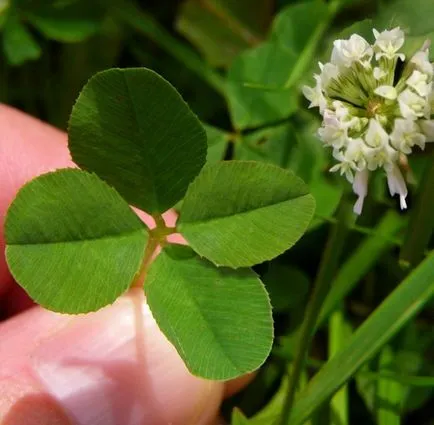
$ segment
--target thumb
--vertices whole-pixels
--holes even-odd
[[[79,316],[60,315],[36,307],[1,324],[0,334],[7,343],[0,346],[0,423],[4,425],[41,425],[49,423],[53,425],[168,425],[183,425],[208,424],[215,420],[223,395],[223,383],[203,380],[190,375],[176,351],[159,330],[146,304],[141,290],[132,290],[113,305],[97,312]]]

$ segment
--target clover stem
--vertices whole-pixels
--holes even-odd
[[[142,287],[148,270],[151,264],[154,257],[154,254],[159,244],[160,240],[150,235],[145,250],[143,261],[140,269],[138,274],[136,278],[131,285],[132,288],[137,287]]]
[[[280,419],[280,425],[288,425],[298,385],[301,374],[304,368],[307,355],[311,341],[315,332],[317,321],[323,303],[329,290],[331,282],[336,272],[350,226],[354,220],[354,215],[351,211],[351,206],[342,198],[336,223],[332,225],[329,238],[322,258],[312,294],[308,303],[303,321],[297,336],[298,340],[288,388]]]
[[[156,225],[157,226],[149,231],[149,238],[146,246],[142,264],[138,274],[136,278],[131,285],[131,287],[142,287],[148,270],[155,256],[156,249],[160,246],[163,247],[167,242],[166,237],[171,234],[176,233],[176,227],[167,227],[165,221],[161,214],[153,216]]]

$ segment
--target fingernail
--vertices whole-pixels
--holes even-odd
[[[208,391],[208,405],[211,401],[214,416],[221,398],[222,384],[202,380],[191,376],[174,348],[159,331],[144,300],[143,291],[135,290],[112,306],[88,315],[77,317],[58,333],[42,343],[33,356],[33,369],[46,389],[80,425],[141,425],[192,424],[187,422],[198,408],[196,400],[200,400],[204,392]],[[206,402],[200,409],[206,409]]]

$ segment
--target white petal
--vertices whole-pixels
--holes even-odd
[[[388,74],[382,69],[378,67],[375,67],[373,70],[373,75],[376,80],[379,80]]]
[[[400,205],[401,209],[407,208],[406,201],[406,197],[408,193],[405,181],[399,168],[395,163],[387,172],[387,178],[389,189],[391,196],[396,195],[394,194],[399,194],[400,198]]]
[[[365,139],[368,145],[375,148],[382,146],[388,143],[389,137],[387,133],[381,125],[376,119],[370,119],[368,129],[365,136]]]
[[[393,100],[397,98],[398,95],[396,90],[393,86],[383,85],[378,87],[377,87],[374,92],[376,94],[387,99]]]
[[[354,206],[353,210],[356,214],[360,215],[362,211],[364,200],[367,194],[368,186],[368,181],[369,173],[367,169],[356,172],[354,179],[353,185],[353,189],[354,193],[358,195],[358,198]]]
[[[419,120],[418,122],[422,130],[426,137],[426,142],[434,142],[434,120]]]

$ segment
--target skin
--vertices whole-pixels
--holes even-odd
[[[7,208],[22,185],[39,174],[59,168],[75,166],[71,161],[67,147],[65,134],[12,108],[0,105],[0,313],[5,320],[0,323],[0,425],[181,425],[218,424],[218,409],[224,397],[231,395],[245,385],[249,377],[226,383],[203,380],[190,375],[176,351],[160,332],[147,306],[143,293],[140,289],[133,289],[123,296],[113,305],[91,314],[74,316],[56,314],[33,305],[24,292],[14,282],[8,270],[4,257],[3,223]],[[176,221],[175,215],[170,212],[164,216],[170,226]],[[151,226],[150,218],[139,212],[140,217]]]

